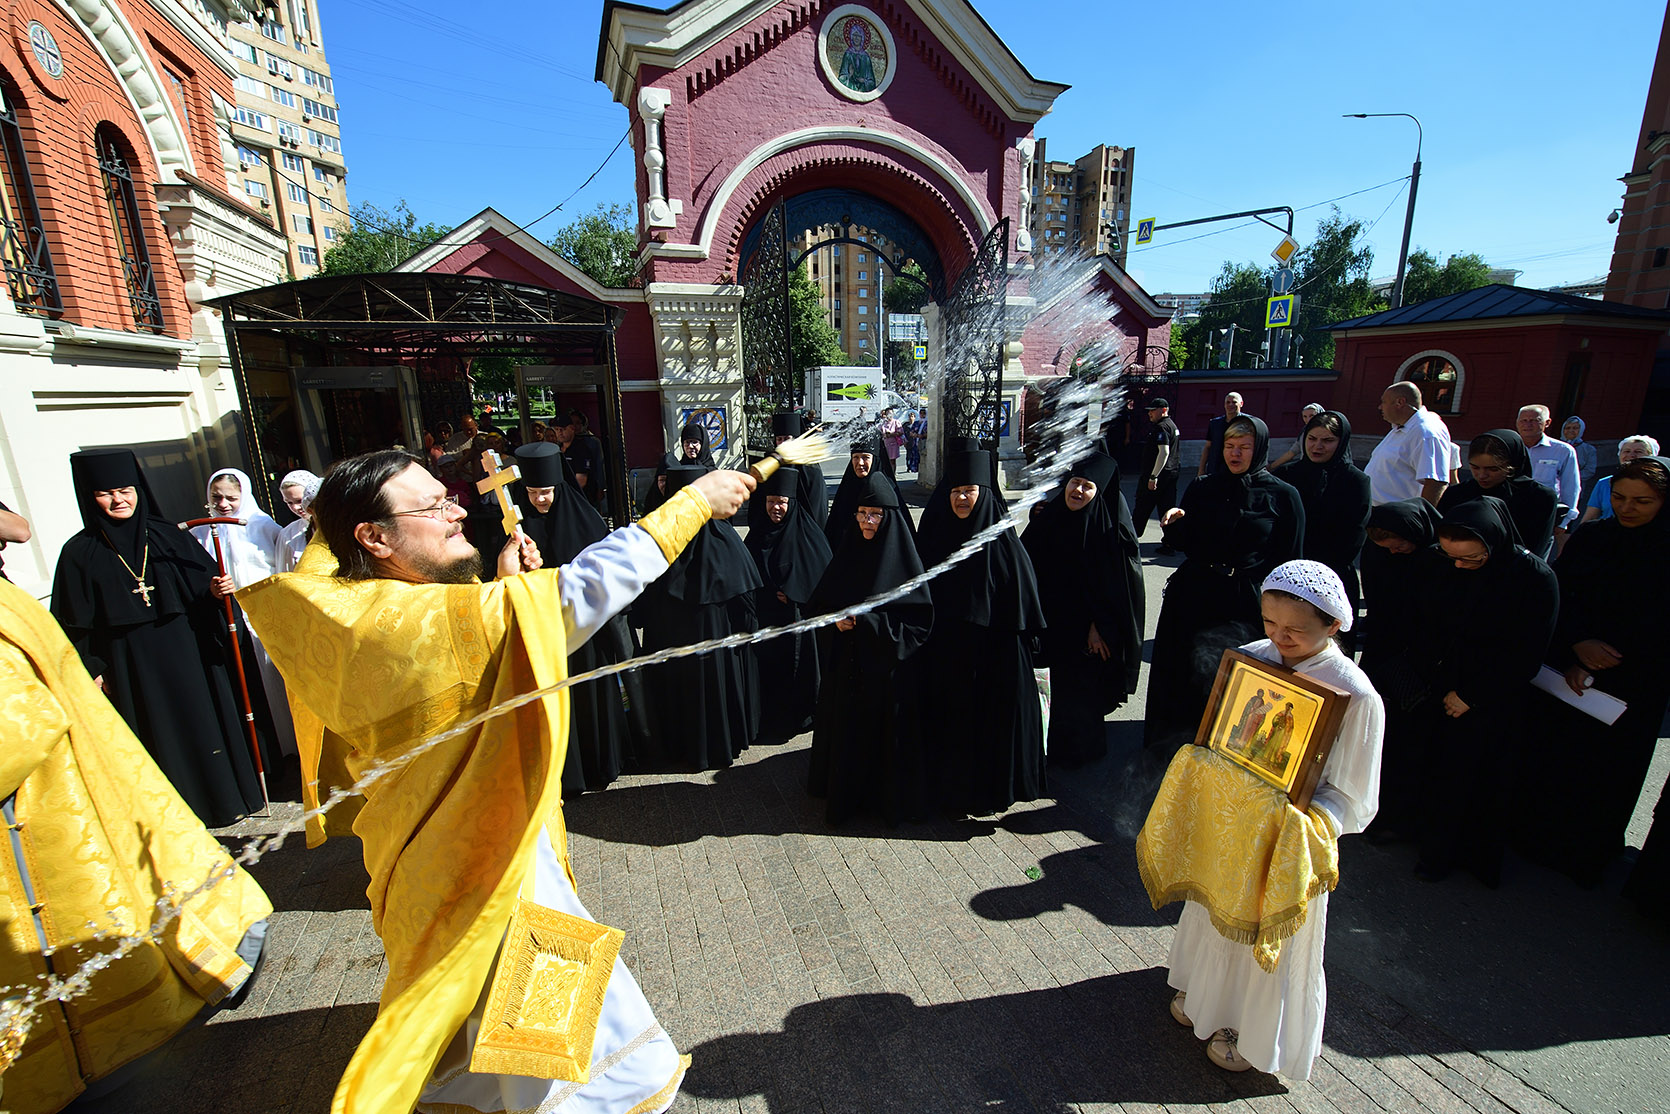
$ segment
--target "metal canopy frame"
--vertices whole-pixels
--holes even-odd
[[[611,509],[617,523],[629,522],[630,510],[624,461],[624,428],[615,335],[625,313],[620,307],[550,288],[480,276],[427,272],[387,272],[318,277],[244,291],[204,302],[222,315],[243,417],[242,432],[252,471],[270,481],[263,448],[250,420],[252,398],[242,354],[242,338],[254,334],[277,334],[330,348],[405,356],[448,355],[466,359],[476,356],[528,356],[529,362],[607,365],[606,381],[598,386],[600,430],[613,440],[615,452],[605,454]]]

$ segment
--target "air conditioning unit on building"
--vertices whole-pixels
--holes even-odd
[[[259,198],[261,207],[265,209],[271,207],[271,201],[267,198]]]
[[[308,113],[304,111],[302,115],[301,119],[303,123],[307,123],[311,121],[311,117]]]

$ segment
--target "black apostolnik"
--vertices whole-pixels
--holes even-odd
[[[896,505],[901,508],[900,523],[908,536],[914,538],[916,529],[894,478],[886,473],[881,463],[887,459],[879,434],[870,431],[856,438],[851,445],[851,458],[833,498],[825,526],[826,537],[833,551],[838,551],[857,506],[858,495],[864,489],[869,475],[878,476],[891,491]],[[863,477],[858,474],[859,461],[867,455],[869,471]]]
[[[1138,545],[1129,510],[1118,487],[1118,464],[1099,448],[1073,464],[1070,475],[1096,484],[1095,496],[1077,512],[1067,507],[1065,487],[1048,501],[1031,521],[1022,540],[1035,568],[1047,628],[1043,635],[1041,661],[1050,668],[1051,704],[1049,760],[1070,767],[1098,759],[1106,752],[1105,716],[1120,706],[1137,685],[1145,617],[1145,602]],[[1107,660],[1087,650],[1092,624],[1108,650]]]
[[[1512,474],[1494,487],[1486,488],[1472,477],[1447,489],[1439,500],[1438,508],[1441,512],[1488,495],[1502,500],[1514,522],[1520,543],[1530,552],[1546,559],[1552,545],[1557,520],[1558,496],[1554,490],[1534,479],[1530,455],[1517,431],[1503,428],[1488,431],[1469,442],[1469,455],[1496,457],[1512,470]]]
[[[741,647],[682,657],[642,670],[652,709],[651,719],[661,753],[655,761],[679,769],[707,770],[728,767],[756,734],[760,711],[756,659],[751,647]],[[709,520],[663,574],[646,589],[630,610],[642,629],[644,651],[652,652],[758,629],[754,593],[761,585],[760,577],[735,528],[726,520]],[[696,463],[671,467],[667,475],[667,496],[709,470]]]
[[[757,618],[761,627],[777,627],[804,618],[805,608],[831,560],[831,551],[822,530],[805,505],[800,469],[783,466],[759,487],[749,503],[750,528],[744,543],[764,584],[755,592]],[[760,717],[756,743],[780,743],[810,729],[816,706],[820,677],[816,631],[780,637],[761,647],[756,655],[760,690]],[[767,499],[783,499],[788,504],[780,522],[771,522]]]
[[[164,518],[131,450],[96,448],[71,455],[71,473],[85,528],[67,541],[58,559],[51,608],[94,677],[103,676],[110,699],[180,795],[208,827],[225,826],[262,806],[262,796],[245,732],[222,603],[209,590],[219,568],[198,542]],[[93,491],[135,487],[136,505],[130,518],[113,519],[95,504]],[[244,639],[245,660],[253,669],[253,646]],[[249,687],[255,700],[260,689],[259,676]]]
[[[900,599],[856,616],[854,630],[842,631],[833,625],[819,629],[821,682],[810,759],[809,792],[826,800],[826,819],[836,824],[858,813],[878,813],[891,823],[930,814],[924,748],[919,719],[921,680],[914,658],[932,626],[933,606],[928,587],[920,586]],[[848,514],[830,563],[809,604],[811,614],[831,614],[899,586],[923,570],[893,485],[879,472],[853,484],[854,511]],[[856,515],[860,506],[880,515],[873,538],[864,538]]]
[[[1268,431],[1263,420],[1243,414],[1226,425],[1225,441],[1251,436],[1251,463],[1242,473],[1231,472],[1227,463],[1190,483],[1182,498],[1183,517],[1164,529],[1165,542],[1187,556],[1167,582],[1153,648],[1144,727],[1145,746],[1167,752],[1194,740],[1223,652],[1263,637],[1259,589],[1265,577],[1281,563],[1300,558],[1307,522],[1299,492],[1267,471]]]
[[[1035,800],[1046,791],[1043,726],[1034,669],[1034,643],[1046,628],[1032,561],[1013,530],[1005,530],[974,554],[930,582],[935,618],[930,636],[921,653],[925,692],[936,696],[924,711],[930,767],[943,781],[943,805],[953,813],[981,814],[1001,811],[1018,801]],[[992,487],[992,454],[984,451],[960,451],[946,457],[944,513],[923,523],[917,541],[924,567],[937,565],[979,533],[1003,520],[1003,508]],[[952,509],[952,489],[976,487],[975,502],[963,519]]]
[[[562,778],[565,796],[605,787],[647,750],[651,739],[647,698],[639,672],[634,670],[571,686],[569,736]],[[567,481],[567,463],[558,445],[537,442],[516,450],[522,480],[512,491],[523,512],[522,530],[538,546],[544,566],[554,568],[570,563],[584,548],[606,537],[609,531],[603,519],[575,485]],[[602,625],[587,641],[571,649],[567,659],[569,677],[632,658],[637,652],[636,640],[625,614],[617,614]],[[552,488],[548,509],[540,511],[529,493],[529,489]]]

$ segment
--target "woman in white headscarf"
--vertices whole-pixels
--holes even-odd
[[[1307,1080],[1320,1047],[1326,1001],[1323,956],[1329,894],[1323,891],[1310,898],[1303,926],[1281,946],[1275,972],[1266,973],[1247,944],[1232,942],[1215,928],[1205,906],[1187,900],[1168,959],[1170,985],[1177,990],[1171,1014],[1208,1043],[1208,1058],[1227,1071],[1255,1069]],[[1267,638],[1240,647],[1241,651],[1352,693],[1338,734],[1311,800],[1311,811],[1322,811],[1338,836],[1362,832],[1377,812],[1384,713],[1382,702],[1366,675],[1338,646],[1333,636],[1351,627],[1354,613],[1338,575],[1317,561],[1299,560],[1280,564],[1261,584],[1261,610]]]
[[[216,553],[215,535],[219,537],[223,568],[237,590],[258,582],[275,573],[274,554],[283,531],[257,503],[256,493],[248,475],[237,468],[223,468],[212,474],[208,483],[206,508],[211,516],[244,519],[244,525],[195,526],[191,532],[210,554]],[[277,741],[284,754],[296,754],[295,733],[283,681],[261,642],[259,632],[245,620],[254,648],[254,655],[273,720]]]
[[[274,545],[272,567],[274,573],[289,572],[295,568],[313,532],[311,504],[320,487],[321,478],[310,471],[299,469],[287,473],[280,482],[280,493],[290,511],[299,517],[283,529]]]

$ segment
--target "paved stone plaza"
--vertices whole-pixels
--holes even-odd
[[[1670,937],[1617,898],[1621,867],[1595,893],[1515,859],[1496,893],[1460,876],[1433,887],[1412,877],[1413,849],[1347,839],[1328,931],[1329,1006],[1323,1055],[1309,1084],[1221,1072],[1169,1014],[1164,963],[1179,907],[1151,910],[1135,870],[1132,842],[1157,775],[1140,756],[1140,701],[1109,720],[1113,753],[1095,767],[1050,777],[1056,799],[1019,807],[1000,819],[829,829],[803,789],[809,739],[748,751],[736,767],[716,774],[631,776],[567,806],[580,893],[598,919],[626,930],[624,957],[692,1067],[674,1111],[828,1112],[1207,1110],[1218,1112],[1629,1112],[1662,1110],[1670,1081]],[[334,1084],[374,1013],[384,965],[364,897],[358,842],[341,840],[309,853],[298,837],[253,869],[277,906],[267,960],[247,1001],[178,1037],[142,1077],[113,1094],[73,1105],[78,1114],[310,1114],[327,1110]],[[1151,601],[1169,568],[1148,565]],[[1655,799],[1667,748],[1663,743],[1648,796]],[[271,829],[273,821],[249,821],[231,833]]]

